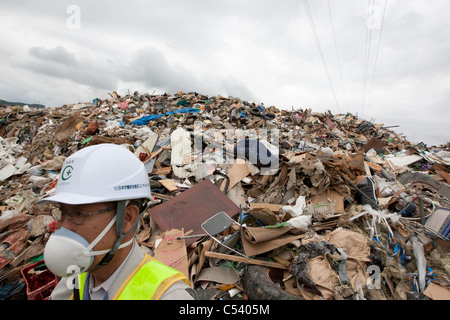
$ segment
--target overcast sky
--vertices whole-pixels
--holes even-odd
[[[153,93],[193,91],[212,96],[220,94],[284,109],[311,107],[316,113],[330,109],[333,113],[356,112],[365,119],[388,125],[400,125],[395,131],[405,134],[412,143],[422,141],[431,146],[449,142],[450,58],[450,0],[307,0],[314,27],[313,29],[303,0],[171,0],[89,1],[19,0],[0,3],[0,99],[43,104],[51,107],[109,97],[108,93],[114,90],[121,94],[128,92]]]

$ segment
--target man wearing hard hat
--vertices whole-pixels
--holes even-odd
[[[62,278],[52,293],[50,299],[110,300],[195,299],[195,293],[184,274],[160,262],[142,251],[134,238],[138,223],[148,207],[147,203],[151,198],[148,175],[142,162],[132,153],[124,147],[112,144],[100,144],[82,149],[65,159],[54,194],[37,202],[42,203],[51,202],[58,205],[52,211],[53,217],[58,221],[59,229],[50,236],[44,251],[44,261],[50,271]]]

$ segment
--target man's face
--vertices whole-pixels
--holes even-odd
[[[68,213],[62,222],[61,226],[78,234],[90,243],[92,243],[105,228],[107,225],[113,218],[116,212],[114,203],[95,203],[97,204],[76,205],[60,204],[61,211]],[[112,247],[116,238],[116,231],[114,227],[111,227],[102,239],[94,246],[93,251],[96,251],[113,248]],[[78,225],[76,219],[70,219],[69,216],[76,217],[82,216],[82,213],[91,213],[107,209],[113,209],[106,212],[96,213],[82,217],[83,222]],[[93,266],[100,262],[104,255],[94,256],[94,261]]]

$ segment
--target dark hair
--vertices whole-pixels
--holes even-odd
[[[142,213],[142,212],[146,207],[148,200],[147,198],[142,198],[140,199],[134,199],[130,200],[130,201],[128,205],[135,205],[139,208],[139,212]]]

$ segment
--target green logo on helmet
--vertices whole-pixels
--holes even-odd
[[[61,174],[61,177],[63,181],[67,180],[72,177],[73,167],[69,165],[67,165],[63,170]]]

